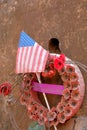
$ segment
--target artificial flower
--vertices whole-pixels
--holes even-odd
[[[63,90],[63,95],[65,99],[69,99],[70,97],[70,92],[68,88],[67,88]]]
[[[57,58],[54,60],[54,68],[58,70],[60,70],[64,68],[64,63],[61,59]]]
[[[44,117],[40,116],[38,120],[38,122],[40,125],[44,125]]]
[[[78,80],[78,76],[77,73],[73,72],[70,74],[70,80],[73,81]]]
[[[61,77],[64,82],[69,80],[69,74],[66,72],[64,72]]]
[[[56,118],[57,114],[55,112],[49,111],[47,114],[47,119],[50,121],[52,121]]]
[[[60,113],[63,112],[64,107],[63,103],[58,103],[57,108],[59,113],[60,111]]]
[[[63,112],[61,113],[59,113],[58,116],[57,116],[60,123],[64,123],[66,121],[66,117]]]
[[[50,71],[42,72],[42,77],[47,77],[51,78],[56,75],[56,71],[54,70],[48,70]]]
[[[71,94],[71,97],[76,100],[79,100],[80,98],[80,94],[79,89],[75,89],[77,90],[73,90]]]
[[[67,65],[66,68],[66,72],[70,73],[75,72],[75,68],[71,65]]]
[[[72,86],[70,81],[68,80],[64,82],[64,87],[70,89],[68,90],[72,90]]]
[[[54,63],[54,68],[58,70],[60,70],[64,68],[65,56],[64,54],[61,54],[60,57],[55,58]]]
[[[65,68],[62,68],[62,69],[58,71],[60,75],[63,75],[65,72]]]
[[[59,121],[57,117],[52,121],[51,120],[49,125],[51,126],[49,127],[53,126],[57,126],[59,123]]]
[[[5,96],[9,95],[11,92],[11,84],[6,82],[6,83],[1,84],[0,87],[0,94],[3,94]]]
[[[72,88],[74,90],[78,89],[79,88],[79,84],[78,80],[71,82]]]
[[[61,102],[64,106],[68,105],[68,100],[63,97],[62,96]]]
[[[77,107],[79,102],[78,101],[73,99],[72,97],[69,101],[69,105],[74,109]]]
[[[72,112],[72,109],[69,105],[65,107],[64,110],[64,115],[68,117],[71,116]]]
[[[61,60],[64,62],[65,62],[65,55],[63,54],[61,54],[59,58]]]

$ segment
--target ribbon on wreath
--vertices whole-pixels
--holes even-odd
[[[36,82],[33,82],[33,90],[39,92],[51,94],[55,94],[62,95],[63,89],[64,91],[64,86],[62,85],[49,84],[45,84]]]

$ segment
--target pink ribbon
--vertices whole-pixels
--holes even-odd
[[[33,90],[39,92],[51,94],[55,94],[62,95],[63,89],[64,91],[64,87],[65,86],[61,85],[47,84],[42,84],[41,82],[41,84],[37,82],[33,82]]]

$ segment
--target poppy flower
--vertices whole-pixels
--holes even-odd
[[[49,123],[50,127],[53,126],[57,126],[59,123],[57,116],[54,120],[49,122],[50,124]]]
[[[35,104],[33,99],[31,98],[30,97],[27,103],[28,107],[28,109],[29,111],[34,104]]]
[[[61,54],[59,58],[61,60],[64,62],[65,62],[65,55],[63,54]]]
[[[36,104],[34,104],[31,108],[30,110],[35,114],[38,114],[38,105]],[[29,106],[28,109],[29,111]]]
[[[44,117],[40,116],[38,120],[38,122],[40,125],[44,125],[45,121],[44,122]]]
[[[55,70],[50,70],[48,71],[49,70],[46,71],[41,73],[42,75],[42,77],[46,77],[53,78],[51,77],[55,76],[56,72]]]
[[[77,101],[72,98],[69,100],[69,105],[74,109],[77,107],[78,103],[78,101]]]
[[[64,63],[61,59],[57,58],[54,60],[54,68],[60,71],[60,70],[64,68]]]
[[[73,66],[69,65],[66,66],[66,71],[69,73],[75,72],[75,68]]]
[[[60,123],[65,123],[66,119],[66,115],[65,117],[64,113],[59,113],[58,116],[57,116]]]
[[[48,73],[47,72],[43,72],[41,73],[42,77],[48,77]]]
[[[38,120],[39,119],[39,115],[36,113],[37,114],[33,114],[32,117],[33,120]]]
[[[51,70],[54,70],[54,65],[55,64],[51,63],[48,65]]]
[[[63,112],[64,106],[62,103],[58,103],[57,108],[58,112],[61,112],[59,113]]]
[[[51,110],[53,112],[58,113],[58,111],[56,107],[52,107]]]
[[[61,102],[64,106],[68,105],[68,100],[63,97],[62,96]]]
[[[46,123],[48,119],[47,118],[47,114],[49,110],[47,108],[46,111],[45,109],[41,115],[42,116],[43,114],[44,120]]]
[[[71,97],[76,100],[79,100],[80,96],[80,94],[79,89],[75,89],[77,90],[73,90],[71,94]]]
[[[34,106],[28,106],[28,114],[31,119],[37,120],[39,117],[38,109],[38,105],[36,104],[32,105]]]
[[[69,99],[70,97],[70,93],[69,88],[68,90],[67,88],[63,90],[63,95],[65,99]]]
[[[36,80],[35,74],[31,73],[25,73],[23,76],[23,87],[28,87],[29,89],[29,87],[32,83],[32,82]]]
[[[78,75],[74,72],[73,71],[70,75],[70,80],[73,81],[78,80]]]
[[[47,117],[48,121],[53,121],[55,119],[57,114],[54,112],[50,111],[47,113]]]
[[[50,122],[47,120],[45,123],[48,128],[52,127],[50,126]]]
[[[60,69],[62,70],[58,70],[59,74],[62,75],[64,74],[65,70],[65,68]]]
[[[72,112],[72,108],[70,106],[66,106],[64,109],[64,115],[68,117],[71,116]]]
[[[56,72],[55,70],[50,70],[48,74],[48,77],[51,78],[54,76],[55,76]]]
[[[54,107],[49,111],[48,111],[47,115],[47,119],[46,123],[48,126],[49,127],[53,126],[53,125],[57,126],[59,122],[57,116],[58,112],[56,108]]]
[[[72,90],[72,86],[70,81],[69,80],[65,82],[64,83],[64,87],[70,89],[68,90]]]
[[[3,94],[5,96],[9,95],[11,93],[12,87],[11,89],[11,84],[7,82],[0,85],[0,94]]]
[[[28,88],[27,90],[25,89],[24,89],[24,94],[29,97],[30,97],[30,93]]]
[[[66,72],[65,71],[61,77],[64,82],[68,80],[69,80],[69,74]]]
[[[33,119],[34,114],[32,110],[28,110],[28,115],[30,119]]]
[[[79,88],[79,83],[76,79],[76,81],[72,81],[71,83],[73,91],[74,90],[75,90]]]
[[[38,106],[38,111],[39,115],[41,115],[42,117],[44,110],[44,109],[41,105],[39,108]]]

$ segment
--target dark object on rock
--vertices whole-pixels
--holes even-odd
[[[51,53],[56,53],[60,54],[61,52],[61,48],[60,50],[59,44],[60,44],[58,39],[56,38],[52,38],[49,40],[48,49],[50,52]]]

